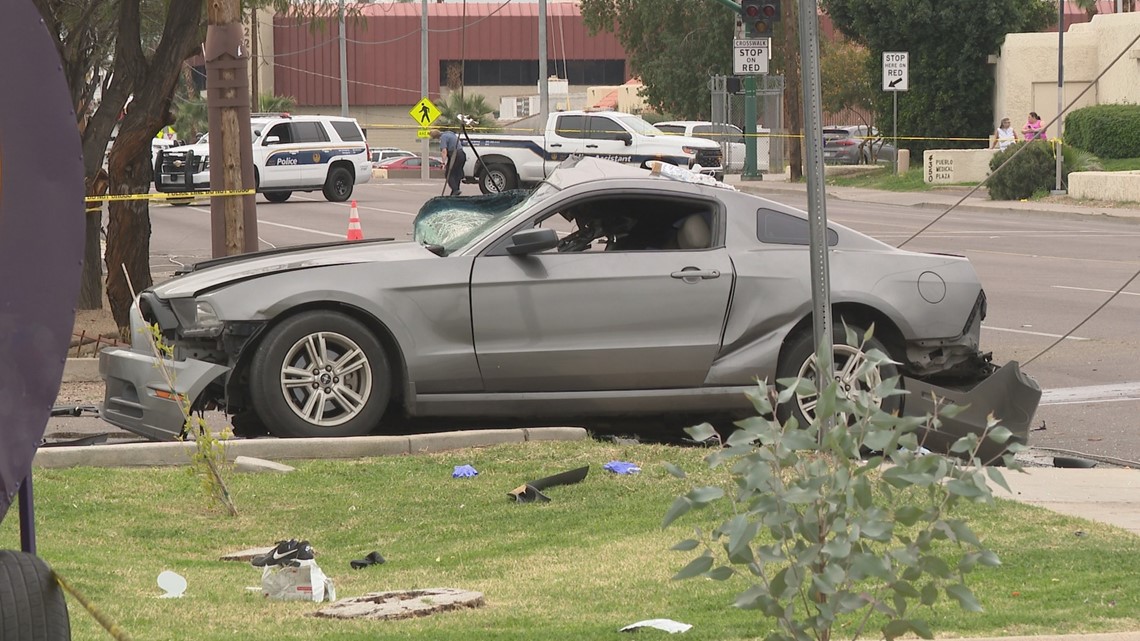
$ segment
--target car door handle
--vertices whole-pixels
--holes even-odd
[[[721,274],[718,270],[704,270],[694,267],[687,267],[679,271],[671,273],[671,277],[675,279],[681,279],[687,282],[694,283],[700,280],[719,278]]]
[[[594,149],[598,148],[598,145],[594,144],[589,144],[585,146],[588,148],[594,148]]]
[[[558,147],[557,148],[563,147],[562,146],[562,144],[560,143],[553,143],[548,146],[552,148]]]

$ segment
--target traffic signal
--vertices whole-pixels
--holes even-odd
[[[780,20],[780,0],[741,0],[741,14],[745,29],[745,37],[752,38],[771,37],[774,23]]]

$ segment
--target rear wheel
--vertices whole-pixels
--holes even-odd
[[[290,197],[293,191],[268,191],[263,193],[267,201],[274,203],[281,203],[287,201]]]
[[[340,313],[320,310],[301,313],[283,321],[272,329],[257,350],[250,369],[250,392],[254,407],[263,424],[275,435],[288,437],[351,436],[368,434],[376,428],[387,406],[391,393],[391,376],[385,351],[371,331],[357,320]]]
[[[517,175],[511,166],[501,163],[492,163],[485,166],[479,177],[479,187],[483,194],[499,193],[516,189],[518,185]]]
[[[864,377],[857,376],[858,370],[866,361],[866,352],[876,349],[898,361],[880,340],[872,335],[861,347],[847,345],[842,320],[837,318],[838,322],[833,329],[833,360],[835,377],[839,384],[840,392],[852,394],[859,390],[871,391],[883,380],[899,375],[897,364],[884,363],[873,369]],[[817,388],[821,387],[818,376],[813,333],[809,327],[791,340],[777,367],[777,379],[797,378],[814,381]],[[782,422],[794,416],[802,428],[815,418],[815,408],[819,398],[818,393],[793,396],[789,401],[778,407],[777,414]],[[873,402],[886,412],[891,413],[901,408],[901,397],[896,395],[883,398],[873,397]],[[865,333],[866,328],[848,323],[849,327],[861,338]],[[842,422],[850,422],[854,417],[841,416],[837,419]]]
[[[38,557],[23,552],[0,550],[0,639],[27,641],[65,641],[71,638],[69,616],[63,591],[52,575],[50,568]]]
[[[171,198],[166,201],[172,206],[178,206],[178,207],[190,205],[194,200],[191,198],[184,198],[186,199],[179,198],[177,199]]]
[[[325,183],[323,187],[323,193],[327,200],[333,202],[343,202],[349,199],[352,195],[354,184],[354,178],[351,172],[345,167],[333,167],[329,172]]]

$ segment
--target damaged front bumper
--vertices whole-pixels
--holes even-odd
[[[112,425],[150,439],[160,441],[177,440],[182,436],[187,417],[183,408],[192,407],[203,390],[213,381],[230,370],[226,366],[193,359],[178,361],[165,359],[124,348],[106,348],[100,354],[99,371],[105,382],[105,394],[101,417]],[[168,383],[160,368],[166,368],[172,383]]]
[[[997,463],[1011,443],[1027,444],[1029,429],[1041,397],[1041,388],[1033,379],[1022,372],[1017,361],[1010,361],[976,384],[965,389],[943,387],[909,377],[902,377],[902,387],[908,392],[903,404],[903,415],[915,417],[934,415],[938,409],[950,404],[967,408],[953,417],[940,416],[941,426],[938,430],[925,427],[925,434],[919,434],[919,440],[931,451],[947,452],[958,439],[970,433],[983,435],[987,427],[988,417],[992,414],[999,424],[1013,432],[1007,444],[1000,444],[986,438],[981,439],[977,456],[984,463]]]

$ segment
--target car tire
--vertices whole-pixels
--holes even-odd
[[[292,191],[267,191],[263,194],[267,201],[274,203],[282,203],[286,201],[290,198]]]
[[[876,336],[869,337],[861,348],[847,345],[843,320],[837,318],[833,330],[834,367],[838,376],[843,376],[845,370],[849,372],[842,382],[852,388],[859,386],[864,388],[873,387],[879,381],[899,375],[898,365],[886,363],[879,366],[873,375],[877,377],[870,386],[867,381],[857,380],[852,374],[867,351],[877,349],[893,359],[898,360]],[[780,379],[814,376],[815,349],[813,332],[810,326],[790,339],[787,343],[777,366],[776,377]],[[809,423],[814,416],[811,410],[813,396],[796,396],[777,407],[777,418],[783,423],[792,417],[796,418],[801,428]],[[888,414],[901,409],[901,397],[897,395],[878,400],[880,408]],[[865,334],[866,328],[850,323],[846,324],[859,338]],[[784,388],[777,383],[778,390]]]
[[[518,185],[517,174],[511,166],[503,163],[493,163],[485,166],[479,176],[479,188],[483,194],[500,193],[516,189]]]
[[[334,437],[367,435],[376,428],[387,407],[391,395],[392,379],[385,350],[375,335],[362,323],[346,315],[330,311],[318,310],[300,313],[282,321],[271,329],[257,349],[250,368],[250,393],[253,406],[262,422],[272,434],[282,437]],[[357,354],[349,363],[338,365],[339,360],[351,353]],[[355,366],[347,372],[339,371],[345,365]]]
[[[351,172],[344,167],[333,167],[329,172],[322,191],[326,199],[331,202],[345,202],[350,198],[353,192],[354,182],[354,178]]]
[[[65,641],[71,638],[69,616],[63,591],[45,562],[31,554],[8,550],[0,550],[0,639],[16,641]]]
[[[193,198],[179,199],[175,199],[171,198],[166,201],[172,206],[179,207],[188,206],[193,202]]]

